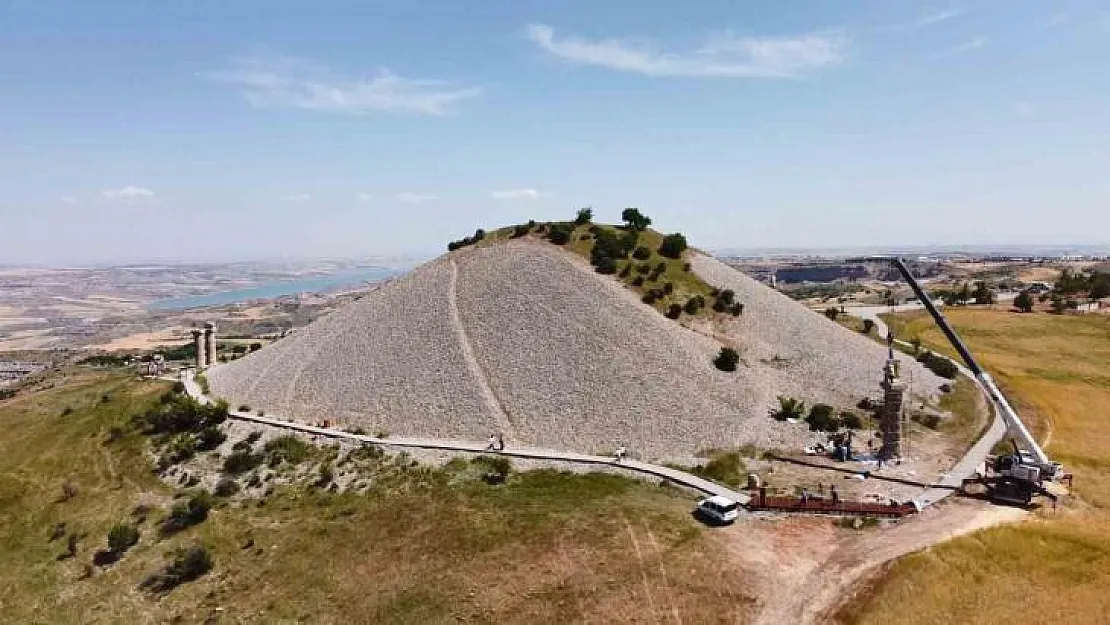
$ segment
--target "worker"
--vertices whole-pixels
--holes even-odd
[[[802,507],[806,507],[808,503],[809,496],[807,490],[803,488],[801,494],[801,503]]]
[[[835,506],[839,504],[839,494],[835,486],[836,485],[830,485],[830,495],[833,505]]]
[[[488,441],[487,450],[491,451],[496,449],[496,436],[492,433],[490,433]]]
[[[624,458],[626,454],[626,450],[624,446],[620,446],[616,451],[615,456],[615,462],[621,462]]]
[[[503,435],[499,433],[497,436],[497,450],[502,452],[505,448],[505,445]]]

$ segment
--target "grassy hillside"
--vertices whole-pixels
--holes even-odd
[[[479,480],[471,463],[456,460],[441,470],[394,461],[402,470],[373,478],[374,486],[366,494],[334,493],[307,485],[281,487],[263,500],[217,504],[203,523],[163,539],[155,527],[180,493],[158,481],[143,450],[150,442],[129,426],[131,416],[156,404],[169,385],[109,372],[82,371],[57,380],[54,387],[0,403],[0,523],[0,621],[13,623],[200,622],[220,612],[224,622],[338,622],[431,623],[465,620],[487,622],[541,622],[622,621],[633,613],[651,621],[678,616],[688,622],[706,622],[726,614],[731,620],[744,619],[753,603],[740,576],[720,574],[728,568],[715,537],[690,518],[689,494],[606,474],[573,475],[544,470],[511,475],[505,484],[493,487]],[[210,572],[159,597],[137,588],[179,546],[205,544],[215,564]],[[113,524],[130,518],[139,504],[149,506],[138,543],[110,567],[89,564]],[[63,558],[70,533],[78,536],[76,555]],[[63,535],[51,541],[53,529],[64,522]]]
[[[988,623],[1034,622],[1105,623],[1110,610],[1110,597],[1104,592],[1110,581],[1110,439],[1104,406],[1110,405],[1110,318],[1103,316],[1057,316],[1043,313],[1025,314],[983,309],[950,309],[945,313],[983,366],[994,375],[1023,418],[1029,420],[1051,456],[1075,474],[1074,499],[1063,509],[1019,526],[987,530],[899,560],[873,587],[839,615],[843,623],[926,623],[949,622]],[[922,313],[887,318],[900,338],[919,336],[926,347],[951,354],[939,331]]]
[[[651,254],[639,259],[630,257],[617,259],[614,277],[627,287],[642,297],[650,291],[665,290],[666,285],[670,285],[669,291],[661,297],[652,298],[647,302],[662,313],[666,313],[672,305],[685,306],[691,298],[700,297],[703,303],[694,315],[705,316],[715,314],[711,308],[715,300],[715,289],[689,270],[686,259],[691,251],[684,252],[680,258],[669,258],[659,253],[665,235],[649,228],[639,232],[635,247],[645,247]],[[568,222],[557,222],[505,227],[489,233],[477,245],[487,245],[523,236],[548,241],[552,226],[561,225],[572,227],[568,242],[563,247],[587,260],[591,260],[591,253],[595,247],[599,230],[617,237],[623,236],[627,232],[624,228],[612,225],[589,223],[578,225]],[[691,316],[686,310],[682,315]]]

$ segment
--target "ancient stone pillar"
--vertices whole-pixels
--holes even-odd
[[[193,329],[191,332],[196,352],[195,359],[195,365],[197,369],[201,369],[204,367],[205,359],[205,346],[203,338],[202,340],[203,333],[200,329]]]
[[[892,351],[884,369],[884,378],[881,385],[884,391],[883,402],[879,417],[879,426],[882,439],[882,446],[879,453],[882,458],[889,459],[901,456],[902,418],[903,396],[907,386],[898,376],[898,367]]]
[[[215,337],[216,327],[214,323],[210,322],[204,323],[205,347],[205,361],[207,366],[211,366],[215,364],[216,360],[216,350]]]

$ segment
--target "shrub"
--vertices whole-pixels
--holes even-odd
[[[735,317],[741,316],[743,312],[744,306],[742,303],[735,303],[731,308],[730,313]]]
[[[680,258],[682,254],[688,247],[686,239],[681,233],[675,233],[664,237],[659,249],[659,253],[664,256],[669,258],[676,259]]]
[[[453,251],[472,245],[484,239],[487,233],[482,229],[478,229],[473,236],[464,238],[457,241],[450,242],[448,245],[448,250]]]
[[[686,272],[690,272],[691,270],[691,264],[689,263],[684,263],[683,266],[683,271]]]
[[[617,265],[615,260],[607,256],[601,256],[596,259],[594,263],[596,272],[600,274],[609,275],[615,274],[617,271]]]
[[[631,272],[631,265],[626,263],[621,269],[619,273],[619,278],[626,278],[630,276]]]
[[[548,240],[555,245],[564,245],[569,242],[574,228],[571,224],[561,223],[557,223],[551,225],[548,235]]]
[[[593,210],[589,206],[578,210],[574,223],[577,225],[583,225],[590,222],[593,217]]]
[[[163,570],[149,576],[141,583],[140,588],[155,592],[168,592],[181,584],[197,579],[211,570],[213,563],[208,550],[202,545],[194,545],[176,552],[173,560],[165,566]]]
[[[263,347],[261,343],[259,342],[252,342],[249,347],[250,352],[254,352],[259,350]]]
[[[645,284],[645,280],[642,276],[638,276],[632,280],[632,285],[635,287],[641,287]]]
[[[246,404],[243,404],[238,407],[238,411],[240,412],[244,412],[249,413],[251,410],[250,406]]]
[[[200,451],[206,451],[214,449],[223,443],[227,437],[225,433],[215,426],[208,426],[201,430],[196,436],[196,449]]]
[[[161,530],[164,534],[170,534],[181,531],[206,520],[211,506],[211,499],[207,492],[202,491],[185,502],[180,502],[172,508],[169,515],[162,523]]]
[[[676,320],[680,318],[683,310],[682,306],[678,304],[671,304],[665,314],[666,317]]]
[[[509,458],[502,456],[488,456],[482,455],[472,459],[472,463],[485,471],[484,477],[487,481],[494,482],[503,482],[507,477],[511,471],[511,462]]]
[[[138,542],[139,538],[139,532],[135,527],[127,523],[118,523],[111,528],[107,536],[109,550],[116,554],[121,555]]]
[[[714,455],[705,465],[699,465],[692,468],[691,472],[702,477],[730,486],[735,487],[741,484],[745,467],[738,452],[728,452]]]
[[[825,309],[824,314],[827,317],[831,320],[835,321],[838,317],[840,313],[839,309],[835,307],[829,307]]]
[[[228,474],[233,475],[237,475],[248,471],[255,468],[261,464],[263,457],[261,454],[255,454],[248,450],[236,450],[226,458],[223,465],[223,471]]]
[[[643,246],[639,246],[633,251],[632,256],[634,259],[641,260],[646,260],[650,258],[651,254],[651,250],[648,248]]]
[[[959,372],[958,367],[951,360],[928,351],[924,351],[918,358],[918,361],[935,374],[943,378],[950,379],[955,379]]]
[[[840,427],[839,419],[835,416],[833,407],[826,404],[817,403],[812,407],[806,419],[811,431],[834,432]]]
[[[273,439],[266,443],[264,448],[269,458],[269,466],[275,466],[283,461],[293,464],[298,464],[306,460],[311,455],[311,447],[301,439],[295,436],[288,435]]]
[[[839,419],[844,428],[855,430],[863,429],[864,425],[862,418],[856,413],[849,411],[844,411],[839,414]]]
[[[240,486],[235,480],[228,478],[222,478],[217,484],[213,492],[217,497],[228,497],[233,495],[240,490]]]
[[[191,459],[195,454],[197,450],[197,442],[193,435],[184,433],[173,437],[168,444],[165,457],[170,464],[176,464]]]
[[[770,416],[776,420],[781,421],[785,421],[789,419],[798,419],[805,415],[806,411],[805,402],[798,399],[780,395],[776,397],[779,405],[769,411]]]
[[[714,361],[714,365],[721,371],[731,372],[736,370],[739,359],[739,354],[735,349],[727,347],[723,347]]]
[[[673,293],[674,290],[673,283],[667,281],[663,286],[663,291],[665,295],[669,295]]]
[[[862,330],[864,334],[870,334],[873,330],[875,326],[874,320],[870,319],[863,319],[863,328]]]
[[[528,234],[531,230],[533,226],[526,224],[515,225],[512,233],[511,238],[519,238],[524,236]]]
[[[656,302],[657,298],[655,294],[654,289],[644,294],[642,298],[642,302],[649,305],[653,305]]]
[[[684,306],[684,311],[690,315],[696,315],[705,301],[699,296],[694,296],[687,300]]]

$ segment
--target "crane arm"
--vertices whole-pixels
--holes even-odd
[[[892,262],[961,357],[968,368],[987,392],[1009,429],[1019,441],[1022,447],[1031,454],[1037,463],[1041,466],[1049,478],[1060,466],[1050,460],[1001,392],[989,374],[982,369],[962,341],[930,298],[924,291],[900,257],[885,258]]]

